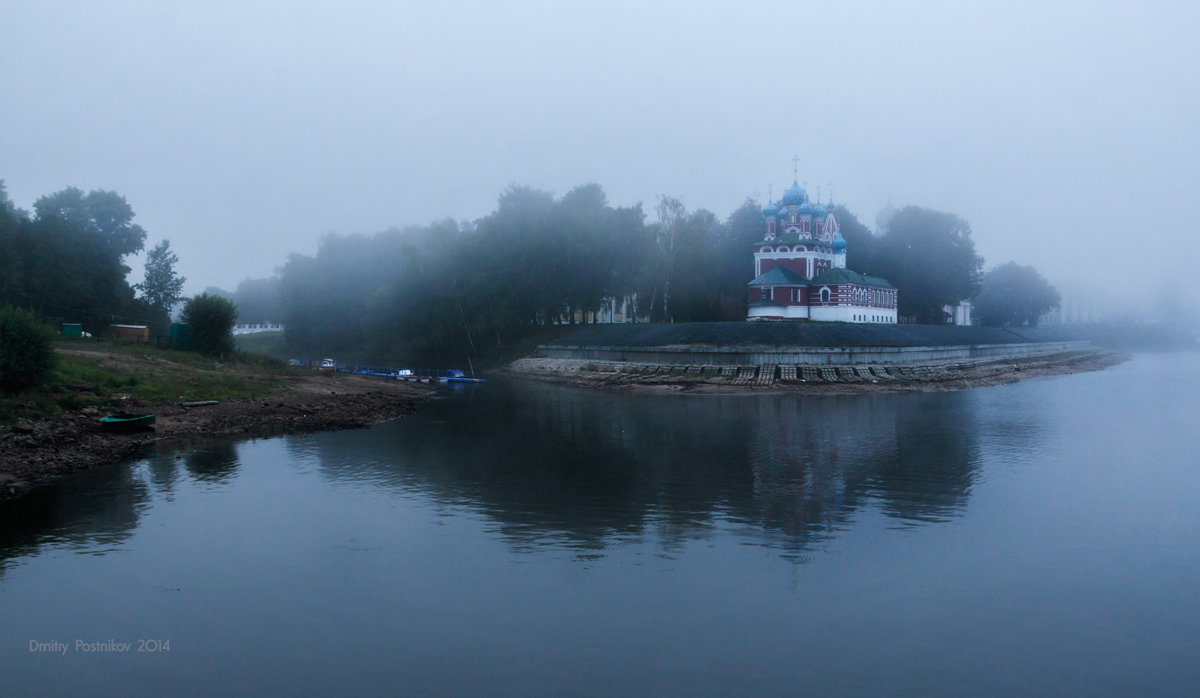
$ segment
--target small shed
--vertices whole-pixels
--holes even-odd
[[[83,337],[83,329],[81,323],[61,323],[60,335],[64,337],[79,338]]]
[[[105,337],[116,341],[140,343],[149,343],[149,325],[131,325],[115,324],[107,327],[104,333]]]
[[[169,338],[172,346],[178,349],[185,350],[190,350],[192,346],[188,329],[188,325],[183,323],[173,323],[169,326],[168,333]]]

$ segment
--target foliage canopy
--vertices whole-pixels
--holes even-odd
[[[1023,325],[1036,326],[1042,315],[1060,304],[1060,296],[1056,289],[1031,266],[1021,266],[1012,261],[986,273],[983,277],[981,289],[975,303],[976,311],[981,323],[986,326],[1006,326]]]
[[[234,348],[232,330],[236,322],[237,314],[236,306],[230,300],[205,293],[187,300],[181,314],[182,322],[188,325],[188,334],[196,350],[204,355],[221,358],[232,355]]]
[[[51,342],[51,332],[42,325],[32,312],[3,305],[0,309],[0,392],[15,393],[35,387],[43,383],[55,365],[55,357]]]

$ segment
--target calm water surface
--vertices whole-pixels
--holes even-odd
[[[1143,355],[1107,371],[955,393],[827,397],[618,395],[499,380],[475,390],[451,391],[410,418],[366,430],[212,444],[91,473],[0,508],[0,689],[4,694],[173,695],[205,694],[570,695],[1197,695],[1200,681],[1200,355]],[[67,652],[35,651],[31,642],[64,643]]]

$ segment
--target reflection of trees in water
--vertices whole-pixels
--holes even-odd
[[[164,494],[168,500],[172,498],[174,487],[180,478],[179,471],[179,463],[183,457],[182,453],[164,449],[157,449],[146,460],[151,483],[155,491]]]
[[[964,507],[974,478],[977,444],[973,415],[965,393],[820,397],[779,396],[759,401],[751,463],[754,471],[755,511],[764,527],[796,538],[844,525],[851,513],[872,500],[879,501],[885,514],[911,522],[943,521]]]
[[[232,479],[238,471],[240,463],[238,459],[237,444],[232,441],[223,441],[209,444],[199,449],[187,452],[184,456],[184,463],[187,470],[196,480],[212,484],[225,483]]]
[[[516,548],[534,548],[547,544],[597,551],[618,540],[651,535],[668,551],[703,535],[720,520],[747,524],[757,540],[792,550],[804,549],[845,523],[854,510],[876,500],[886,514],[911,522],[943,520],[965,506],[974,473],[973,413],[963,394],[824,396],[653,396],[591,392],[540,384],[496,383],[470,396],[425,407],[420,415],[387,429],[348,433],[315,440],[322,471],[333,478],[365,480],[421,491],[445,506],[466,504],[485,512]]]
[[[56,484],[34,489],[20,499],[0,503],[0,576],[7,560],[36,553],[43,545],[63,545],[89,549],[92,554],[103,554],[106,548],[120,544],[129,538],[138,524],[140,514],[150,503],[151,487],[169,500],[179,477],[179,462],[198,482],[227,483],[238,471],[237,442],[212,442],[202,448],[188,451],[156,450],[146,458],[148,478],[137,477],[133,463],[123,463],[75,474]]]
[[[145,483],[134,476],[132,464],[124,463],[96,470],[81,472],[57,484],[34,489],[18,500],[0,503],[0,575],[7,560],[35,553],[42,545],[51,544],[93,549],[93,554],[103,554],[105,546],[116,546],[129,538],[137,525],[140,514],[149,503],[149,492]]]
[[[906,408],[895,412],[895,450],[890,456],[873,458],[865,478],[848,483],[848,487],[858,493],[881,501],[883,511],[890,516],[910,522],[935,522],[947,520],[965,508],[978,466],[978,434],[976,409],[968,392],[911,395]]]

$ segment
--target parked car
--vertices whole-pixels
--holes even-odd
[[[288,366],[304,366],[305,362],[301,360],[293,358],[288,360]]]
[[[319,363],[319,369],[323,371],[336,371],[336,364],[332,358],[323,358]]]

